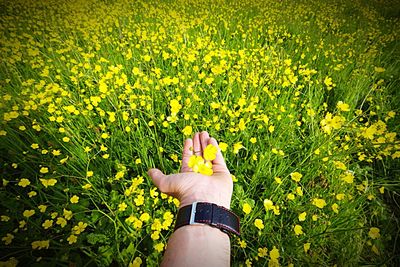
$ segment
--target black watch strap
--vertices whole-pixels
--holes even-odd
[[[208,224],[214,227],[218,228],[222,231],[226,233],[232,233],[240,236],[240,224],[238,216],[231,211],[225,208],[226,207],[219,206],[213,203],[201,202],[195,202],[190,205],[184,206],[179,209],[177,217],[175,226],[175,230],[185,225],[200,224]]]

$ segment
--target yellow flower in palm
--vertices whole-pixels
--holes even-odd
[[[217,152],[217,148],[211,144],[210,144],[204,149],[203,153],[204,159],[207,160],[211,161],[215,159],[216,157]]]

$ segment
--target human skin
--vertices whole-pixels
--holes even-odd
[[[207,132],[194,133],[193,139],[185,139],[182,156],[182,164],[181,173],[166,175],[157,169],[150,169],[148,173],[157,187],[162,192],[177,198],[180,202],[180,207],[192,204],[194,202],[210,202],[229,209],[233,190],[233,184],[232,179],[217,142],[214,138],[211,138]],[[173,266],[175,267],[188,266],[192,267],[201,266],[217,267],[230,266],[230,241],[229,236],[218,229],[204,224],[197,224],[195,225],[187,225],[179,228],[171,235],[162,261],[160,266]],[[208,176],[193,172],[188,166],[189,158],[193,155],[202,155],[204,150],[208,144],[212,144],[218,148],[216,159],[212,161],[213,167],[213,175]]]

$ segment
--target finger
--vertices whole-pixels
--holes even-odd
[[[188,163],[190,159],[190,158],[193,154],[193,140],[189,138],[185,140],[182,155],[182,163],[181,172],[189,172],[193,171],[188,167]]]
[[[226,165],[224,158],[218,145],[218,143],[215,138],[210,138],[209,140],[209,144],[211,144],[217,147],[217,152],[216,157],[213,161],[213,169],[214,173],[230,173]]]
[[[164,193],[169,192],[171,192],[171,188],[170,188],[167,176],[162,172],[158,169],[154,168],[148,171],[148,174],[151,178],[153,182],[160,191]]]
[[[201,150],[203,154],[204,149],[207,147],[209,139],[210,139],[210,137],[208,133],[209,132],[204,131],[200,133],[200,137],[199,140],[200,138]]]
[[[200,139],[200,134],[196,132],[194,136],[193,137],[193,151],[194,155],[198,155],[196,156],[202,155]]]

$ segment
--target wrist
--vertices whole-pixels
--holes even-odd
[[[231,194],[229,195],[221,195],[223,194],[216,195],[210,194],[206,192],[202,192],[197,194],[195,193],[188,196],[184,196],[180,201],[180,205],[179,208],[189,205],[193,204],[195,202],[204,202],[213,203],[219,206],[221,206],[227,209],[230,209],[231,198]]]
[[[225,199],[206,197],[197,197],[193,196],[191,197],[186,199],[182,199],[182,201],[180,201],[180,205],[179,208],[186,206],[191,205],[196,202],[204,202],[213,203],[219,206],[221,206],[227,209],[231,209],[230,208],[231,199],[225,198]]]

